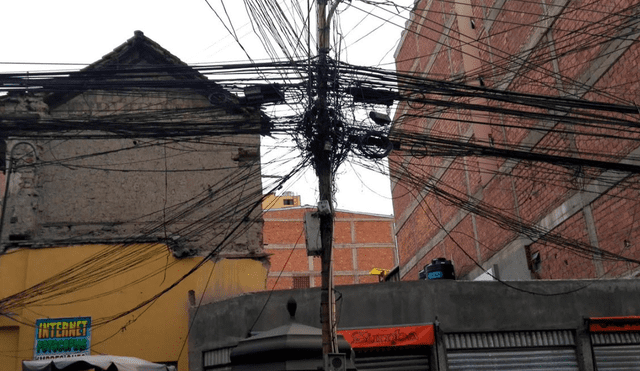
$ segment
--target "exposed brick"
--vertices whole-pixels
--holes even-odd
[[[337,275],[335,276],[334,277],[334,284],[335,286],[344,285],[351,285],[356,283],[355,281],[355,277],[353,276],[347,276]]]
[[[333,269],[336,275],[336,284],[350,284],[372,282],[377,282],[377,277],[373,280],[367,278],[369,270],[374,267],[391,269],[396,265],[395,258],[395,244],[393,238],[393,229],[394,221],[393,217],[344,212],[340,211],[335,214],[333,262]],[[270,254],[271,266],[268,279],[272,280],[282,272],[291,275],[308,275],[314,277],[315,286],[320,286],[321,259],[317,257],[312,258],[312,269],[309,268],[309,259],[307,255],[303,231],[303,218],[305,213],[315,211],[311,208],[284,208],[275,210],[268,210],[263,213],[264,227],[265,251]],[[292,287],[292,280],[288,278],[278,283],[278,289],[287,289]],[[358,254],[358,267],[354,267],[354,253]],[[302,234],[302,238],[296,245],[295,240]],[[289,262],[285,265],[287,258]]]
[[[354,249],[348,248],[335,248],[333,251],[333,267],[334,271],[354,271],[353,260],[353,255],[352,250]]]
[[[392,269],[394,266],[393,250],[388,248],[357,248],[357,258],[358,270],[365,271],[369,271],[374,268],[387,269]]]
[[[623,259],[640,260],[640,205],[636,177],[618,183],[604,179],[604,193],[590,204],[595,225],[585,222],[584,211],[574,208],[586,186],[605,173],[603,169],[521,160],[468,157],[424,156],[413,148],[390,158],[390,171],[396,182],[392,190],[397,224],[398,253],[406,280],[417,279],[417,273],[433,258],[444,257],[453,261],[457,271],[463,278],[517,240],[522,231],[518,223],[532,228],[543,221],[553,227],[552,233],[575,243],[557,246],[539,239],[529,247],[539,253],[543,263],[537,277],[546,279],[593,278],[603,269],[606,278],[638,274],[638,264]],[[409,29],[420,37],[406,37],[396,57],[398,71],[442,80],[477,85],[481,76],[484,85],[516,92],[554,97],[567,95],[599,102],[631,105],[640,92],[640,70],[636,67],[640,56],[640,42],[626,43],[628,22],[638,4],[638,0],[619,0],[610,2],[570,1],[564,9],[543,1],[524,2],[471,0],[473,16],[477,23],[469,44],[460,44],[461,32],[466,32],[455,20],[447,30],[442,27],[451,17],[456,17],[455,2],[433,0],[417,2]],[[486,105],[493,109],[516,110],[526,115],[488,114],[461,109],[443,109],[399,102],[394,125],[399,130],[491,146],[502,149],[532,151],[540,154],[615,162],[626,160],[630,153],[639,148],[640,133],[620,127],[597,124],[583,125],[537,119],[535,115],[559,113],[542,107],[529,107],[500,100],[490,101],[474,97],[449,97],[432,94],[432,98]],[[576,246],[591,244],[593,233],[601,249],[621,256],[610,261],[597,261],[591,252],[576,251]],[[601,111],[587,113],[586,117],[630,119],[622,114]],[[481,211],[473,224],[469,215],[471,205],[462,206],[467,201],[480,202]],[[469,57],[480,59],[478,69],[465,71]],[[439,196],[425,188],[430,180],[442,191]],[[584,199],[593,200],[591,192],[584,192]],[[496,19],[486,19],[490,13],[496,15]],[[443,45],[436,42],[445,34]],[[550,130],[532,130],[551,126]],[[424,254],[418,262],[413,257]],[[452,228],[444,233],[445,225]]]
[[[361,221],[356,223],[355,221],[356,243],[393,243],[393,231],[392,229],[393,225],[385,221]]]

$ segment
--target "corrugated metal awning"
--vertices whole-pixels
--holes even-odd
[[[605,345],[628,344],[640,344],[640,333],[636,332],[599,332],[597,333],[591,333],[591,337],[592,345]]]

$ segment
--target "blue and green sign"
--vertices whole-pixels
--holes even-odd
[[[91,317],[77,317],[73,318],[36,319],[34,358],[36,360],[67,357],[90,355],[91,324]]]

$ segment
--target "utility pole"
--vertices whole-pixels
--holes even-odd
[[[334,147],[332,140],[332,121],[330,117],[327,99],[328,95],[328,88],[329,68],[328,64],[329,42],[329,25],[330,19],[327,15],[327,0],[318,0],[317,7],[318,37],[318,56],[317,89],[318,98],[316,103],[317,113],[318,140],[320,144],[319,149],[315,151],[316,172],[319,180],[319,193],[320,203],[318,207],[322,250],[321,255],[321,313],[323,354],[338,353],[335,320],[335,302],[333,286],[332,257],[332,247],[334,216],[333,201],[333,173],[332,154]]]

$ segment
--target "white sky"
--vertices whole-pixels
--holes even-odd
[[[147,36],[188,64],[247,61],[247,58],[204,0],[121,0],[101,1],[79,0],[5,0],[0,2],[0,35],[0,72],[75,69],[83,66],[41,65],[47,63],[88,64],[94,62],[133,36],[134,30],[141,30]],[[391,19],[395,26],[380,19],[390,19],[392,14],[380,10],[368,15],[358,8],[372,10],[366,4],[353,0],[351,7],[348,2],[338,7],[345,48],[341,59],[349,63],[393,69],[393,55],[405,21],[399,18]],[[361,171],[356,175],[350,167],[342,167],[338,178],[337,209],[380,214],[392,214],[392,208],[388,178],[375,173]],[[254,60],[263,60],[267,57],[251,28],[241,0],[226,0],[225,4],[234,27],[241,41]],[[291,191],[302,196],[302,204],[317,203],[316,178],[310,171],[303,178],[283,191]],[[226,17],[220,0],[208,0],[220,16]],[[414,0],[400,0],[394,2],[410,6]],[[306,10],[307,1],[300,0],[300,6]],[[290,1],[278,1],[283,7]],[[315,3],[311,5],[315,14]]]

